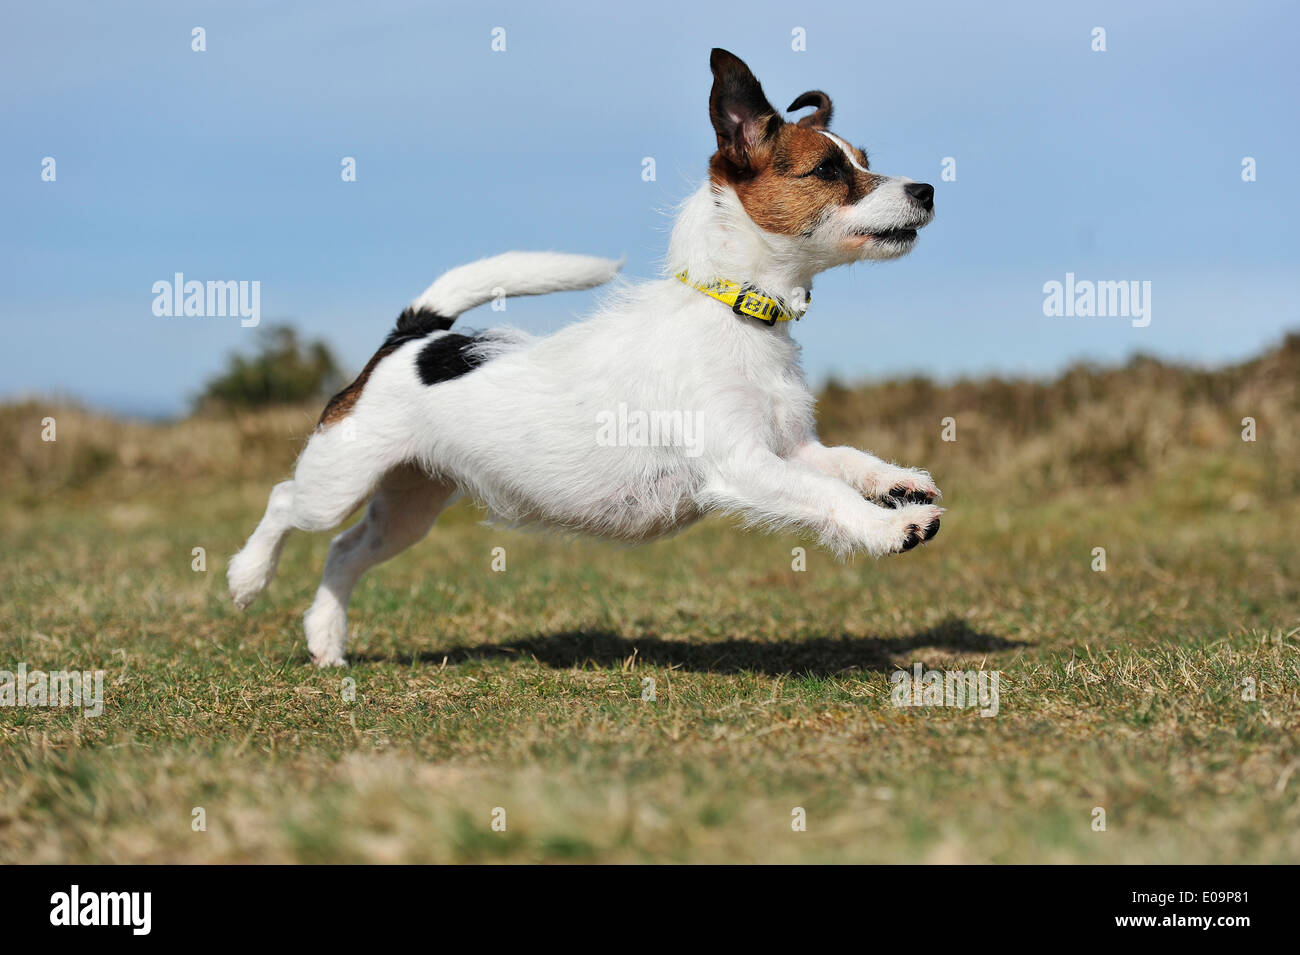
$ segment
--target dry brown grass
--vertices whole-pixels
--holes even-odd
[[[1253,417],[1262,437],[1250,450],[1266,462],[1251,490],[1264,495],[1295,495],[1300,488],[1300,334],[1292,334],[1277,348],[1256,359],[1224,369],[1198,370],[1140,357],[1117,369],[1076,366],[1051,382],[994,379],[966,380],[943,386],[919,378],[849,389],[833,385],[821,396],[819,411],[826,438],[867,447],[884,447],[903,461],[928,463],[948,484],[1001,483],[1017,493],[1049,492],[1083,486],[1118,485],[1158,472],[1187,466],[1207,452],[1240,448],[1243,417]],[[941,419],[955,418],[957,441],[941,441]]]

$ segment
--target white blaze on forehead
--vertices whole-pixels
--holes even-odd
[[[819,133],[836,143],[844,153],[851,163],[858,171],[869,172],[867,168],[858,162],[853,149],[844,141],[835,135],[823,130],[815,130]]]

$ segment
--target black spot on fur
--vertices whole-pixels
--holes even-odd
[[[409,307],[400,314],[395,327],[355,380],[344,389],[330,399],[321,415],[319,425],[325,425],[335,422],[351,412],[372,372],[379,362],[404,344],[426,337],[434,332],[449,329],[455,320],[428,309],[415,310]]]
[[[475,342],[475,336],[455,333],[439,336],[424,346],[417,357],[417,368],[422,384],[429,385],[453,379],[466,374],[482,363],[482,358],[472,352],[470,346]]]

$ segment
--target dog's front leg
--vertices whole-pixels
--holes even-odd
[[[907,504],[890,510],[865,500],[853,487],[800,461],[786,460],[763,448],[753,447],[734,452],[701,492],[699,502],[703,507],[740,515],[750,524],[769,528],[798,527],[814,532],[824,546],[842,556],[858,551],[876,556],[908,550],[937,533],[941,509],[929,504]]]
[[[929,504],[942,494],[926,470],[895,466],[866,452],[847,446],[828,447],[812,438],[798,448],[793,457],[821,472],[845,482],[866,497],[891,507],[904,502]]]

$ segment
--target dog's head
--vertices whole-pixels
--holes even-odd
[[[860,260],[897,258],[912,250],[919,229],[934,219],[933,186],[908,179],[884,176],[870,170],[866,154],[828,130],[832,111],[830,98],[821,91],[806,92],[794,100],[788,111],[811,106],[816,109],[794,123],[786,122],[768,102],[757,79],[743,61],[725,50],[713,49],[710,61],[714,79],[710,97],[710,116],[717,136],[718,150],[710,159],[710,175],[715,184],[733,188],[750,219],[765,231],[799,240],[808,257],[822,268]]]

